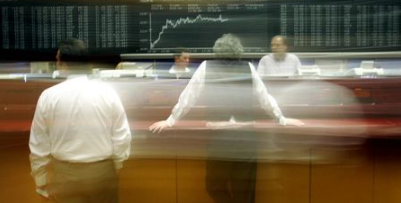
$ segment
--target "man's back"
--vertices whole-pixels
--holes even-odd
[[[35,180],[37,193],[44,197],[53,197],[61,202],[118,202],[118,188],[116,171],[120,169],[124,160],[128,159],[130,152],[131,135],[125,111],[117,94],[108,86],[99,82],[88,80],[87,76],[71,76],[67,80],[44,91],[40,97],[36,109],[30,135],[29,146],[31,151],[30,158],[32,171],[31,173]],[[58,70],[65,70],[72,74],[75,70],[88,75],[91,71],[86,61],[87,57],[87,50],[84,42],[77,39],[69,39],[60,43],[56,57]],[[52,166],[52,173],[47,173],[50,165]]]
[[[91,81],[85,76],[73,78],[48,89],[42,94],[38,104],[45,116],[45,122],[51,122],[48,126],[49,137],[52,142],[52,156],[60,160],[65,160],[77,162],[91,162],[101,160],[112,155],[113,151],[110,139],[114,120],[122,119],[118,118],[126,115],[117,114],[122,107],[117,95],[111,88],[101,82]]]

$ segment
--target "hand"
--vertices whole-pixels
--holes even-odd
[[[304,124],[301,120],[289,118],[286,118],[286,125],[296,126],[299,127],[304,125]]]
[[[46,188],[48,187],[46,186],[40,186],[42,187],[37,187],[36,190],[37,194],[40,196],[41,202],[50,202],[54,201],[54,199],[53,195],[50,194]]]
[[[160,121],[153,124],[149,127],[149,130],[154,133],[157,133],[155,132],[159,133],[164,129],[168,127],[170,127],[167,123],[167,121],[165,120],[161,121]]]
[[[47,190],[46,191],[45,186],[41,186],[43,187],[37,187],[36,191],[41,197],[45,198],[49,198],[49,194]]]

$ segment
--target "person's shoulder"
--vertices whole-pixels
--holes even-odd
[[[299,60],[299,59],[295,54],[291,53],[287,53],[287,57],[292,60]]]
[[[265,55],[261,58],[264,59],[269,59],[273,58],[273,55],[270,53]]]
[[[105,101],[113,102],[119,99],[119,93],[121,93],[120,89],[116,89],[118,86],[117,87],[110,84],[101,80],[93,79],[89,81],[90,85],[92,86],[84,91],[89,91],[93,92],[91,94],[97,95]]]
[[[50,87],[44,90],[41,95],[47,95],[54,94],[56,91],[57,93],[59,89],[63,87],[61,86],[64,86],[65,81],[61,82]]]
[[[115,91],[113,87],[108,83],[104,81],[97,79],[92,79],[87,81],[92,85],[92,87],[97,89],[100,90],[102,91],[100,92],[109,91],[113,91],[113,92]]]
[[[273,61],[273,57],[272,54],[266,54],[268,55],[264,55],[261,59],[261,61]]]
[[[64,80],[63,82],[56,84],[42,91],[41,95],[40,93],[39,101],[41,101],[42,102],[40,103],[47,102],[54,100],[54,97],[58,97],[55,95],[59,95],[58,94],[63,91],[61,89],[64,83]]]

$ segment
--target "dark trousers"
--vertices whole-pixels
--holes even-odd
[[[54,160],[53,163],[52,177],[49,191],[53,195],[56,202],[67,203],[103,203],[113,203],[118,202],[118,181],[113,161],[109,160],[92,163],[72,163]]]
[[[206,164],[206,189],[209,195],[211,196],[215,203],[253,203],[255,198],[255,189],[257,165],[256,158],[256,140],[251,132],[225,131],[226,130],[213,133],[213,138],[209,146],[209,158]]]
[[[228,161],[208,160],[206,168],[206,187],[207,191],[214,201],[216,203],[253,203],[254,201],[255,190],[256,170],[257,166],[256,162],[246,161]]]

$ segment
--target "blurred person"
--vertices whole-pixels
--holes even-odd
[[[243,49],[239,38],[231,34],[225,34],[215,42],[213,50],[219,60],[203,61],[180,96],[178,101],[167,120],[156,122],[148,128],[155,133],[173,126],[194,106],[198,99],[205,101],[207,126],[211,128],[210,143],[208,149],[209,157],[206,164],[206,191],[216,203],[253,203],[256,177],[256,141],[252,130],[241,129],[241,127],[252,126],[255,119],[252,109],[254,99],[258,101],[259,105],[281,125],[289,125],[302,126],[302,122],[296,119],[284,118],[274,98],[268,93],[264,84],[251,63],[239,60]]]
[[[287,52],[288,44],[287,46],[287,41],[286,37],[279,35],[272,37],[271,43],[271,47],[272,53],[265,56],[259,61],[257,72],[261,75],[274,75],[293,76],[298,74],[298,69],[301,65],[300,61],[296,55]]]
[[[174,54],[174,62],[172,66],[171,63],[160,64],[161,68],[162,69],[158,69],[156,73],[157,74],[159,78],[163,78],[172,79],[170,78],[179,79],[186,79],[191,78],[194,72],[190,67],[189,69],[190,57],[190,52],[187,48],[180,47],[175,50]]]
[[[99,81],[90,80],[84,73],[90,73],[90,69],[86,62],[87,50],[83,41],[75,39],[71,39],[61,42],[56,57],[58,70],[70,71],[69,77],[63,82],[47,89],[40,95],[31,128],[29,144],[30,150],[31,174],[35,180],[37,193],[43,197],[58,202],[118,202],[118,191],[117,172],[122,166],[123,161],[129,157],[130,151],[131,134],[125,111],[119,97],[111,87]],[[73,75],[77,72],[83,75]]]
[[[190,60],[190,55],[189,50],[188,50],[184,48],[179,48],[174,54],[174,65],[169,69],[169,73],[172,74],[174,74],[177,79],[182,78],[180,77],[185,76],[188,78],[190,78],[189,74],[191,73],[191,70],[188,68]]]

